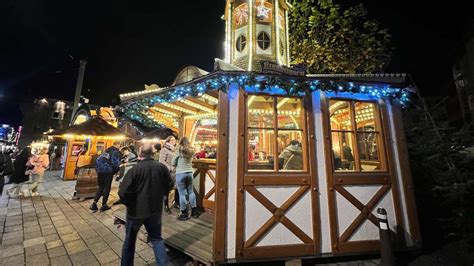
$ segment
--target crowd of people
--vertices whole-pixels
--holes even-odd
[[[149,240],[152,243],[158,265],[166,265],[167,261],[166,252],[161,234],[161,220],[163,210],[168,214],[172,213],[172,207],[179,209],[178,220],[183,221],[192,218],[198,218],[201,214],[197,206],[197,202],[193,187],[193,173],[192,160],[196,158],[209,157],[202,152],[196,152],[192,146],[188,138],[184,137],[178,141],[174,136],[169,136],[163,143],[153,146],[149,144],[142,145],[137,153],[132,145],[121,147],[121,142],[114,142],[113,145],[100,154],[94,161],[98,179],[99,188],[89,208],[93,212],[105,212],[111,207],[107,204],[113,180],[120,181],[118,194],[121,199],[113,204],[124,204],[127,208],[126,225],[125,223],[126,235],[122,252],[122,265],[132,265],[134,256],[136,239],[139,228],[144,225],[148,233]],[[8,175],[11,185],[6,191],[9,197],[15,198],[21,196],[39,196],[38,187],[42,181],[46,170],[50,167],[50,156],[47,148],[42,148],[37,154],[33,154],[31,148],[25,147],[16,157],[12,163],[10,152],[3,152],[0,156],[0,192],[3,192],[4,177]],[[25,184],[31,181],[29,189],[22,190]],[[100,200],[101,208],[98,206]]]
[[[2,194],[5,183],[5,177],[9,177],[10,186],[6,191],[9,197],[14,198],[21,196],[35,196],[39,195],[38,186],[42,183],[45,171],[50,167],[49,157],[47,148],[41,148],[37,154],[33,154],[30,147],[26,147],[16,156],[14,162],[12,162],[12,151],[6,151],[1,153],[0,160],[0,194]],[[23,186],[31,180],[32,183],[29,189],[22,190]]]
[[[162,221],[162,211],[171,214],[170,199],[175,199],[175,205],[181,210],[177,219],[183,221],[191,217],[196,218],[200,216],[193,187],[193,174],[192,161],[195,156],[195,152],[190,143],[188,138],[184,137],[180,139],[179,144],[174,136],[170,136],[160,145],[145,144],[139,148],[138,162],[126,172],[121,180],[118,193],[122,204],[126,205],[127,211],[125,228],[126,232],[122,253],[122,265],[133,265],[136,239],[140,227],[144,225],[147,231],[149,239],[153,246],[157,265],[167,265],[167,257],[163,239],[161,235]],[[191,214],[190,215],[188,205],[190,205]],[[113,151],[111,157],[115,156]],[[98,202],[95,199],[93,204]]]

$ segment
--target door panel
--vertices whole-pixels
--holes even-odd
[[[291,256],[308,256],[320,253],[319,208],[317,200],[317,180],[314,135],[306,132],[315,132],[311,113],[307,111],[305,115],[306,130],[303,141],[308,155],[303,159],[307,162],[307,172],[246,172],[248,152],[247,145],[247,133],[239,135],[239,159],[237,207],[237,229],[236,236],[237,258],[241,260]],[[246,132],[247,97],[242,91],[239,95],[239,132]],[[306,110],[312,110],[312,106],[309,100],[305,98],[304,101]]]

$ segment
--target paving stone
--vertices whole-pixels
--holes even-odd
[[[73,233],[65,235],[60,235],[61,239],[63,243],[67,243],[75,241],[81,239],[81,238],[77,232],[73,232]]]
[[[111,234],[107,235],[101,237],[108,243],[117,241],[121,241],[120,240],[115,234]]]
[[[118,254],[121,254],[122,249],[123,245],[123,242],[119,241],[115,241],[115,242],[108,243],[111,248]]]
[[[16,232],[7,233],[3,235],[3,240],[13,239],[14,238],[23,237],[23,231],[14,231]]]
[[[72,254],[78,253],[82,251],[84,251],[88,249],[87,245],[82,240],[78,240],[68,243],[66,243],[65,246],[68,253],[69,254],[71,255]]]
[[[121,262],[119,258],[118,260],[114,260],[114,261],[107,263],[101,265],[105,266],[117,266],[121,264]],[[135,265],[137,265],[136,263]]]
[[[26,248],[37,245],[41,244],[45,244],[46,242],[44,238],[45,237],[41,237],[37,238],[26,240],[23,242],[24,247]]]
[[[74,227],[70,226],[64,226],[62,227],[57,227],[58,234],[63,235],[65,235],[75,232],[75,231]]]
[[[25,233],[24,236],[25,240],[27,240],[41,237],[42,235],[41,231],[35,231],[37,232]]]
[[[81,231],[79,232],[80,236],[84,239],[85,239],[93,238],[99,235],[93,230],[91,229],[89,230]]]
[[[99,262],[102,264],[108,263],[118,259],[119,258],[116,253],[111,250],[104,252],[96,256]]]
[[[58,221],[53,221],[53,224],[57,227],[65,226],[70,225],[71,225],[69,221],[65,220],[60,220]]]
[[[147,266],[150,264],[148,263],[144,260],[141,258],[137,256],[135,256],[134,261],[134,265],[139,266]]]
[[[25,265],[25,259],[23,254],[18,255],[9,257],[8,258],[0,259],[0,265],[10,266]]]
[[[42,253],[40,254],[29,256],[27,254],[26,259],[26,264],[29,265],[46,265],[44,266],[49,265],[49,259],[47,253]]]
[[[20,244],[23,244],[24,239],[22,238],[24,237],[19,237],[17,238],[16,238],[5,240],[2,241],[2,246],[8,246]]]
[[[24,233],[29,233],[33,232],[40,231],[40,227],[39,225],[37,226],[28,227],[24,229]]]
[[[150,262],[155,260],[155,256],[153,250],[153,249],[149,248],[151,249],[146,249],[140,252],[138,252],[138,255],[142,258],[147,262]]]
[[[35,216],[25,217],[23,218],[23,222],[38,222],[38,218],[37,218],[35,213],[34,212],[31,214]]]
[[[88,245],[90,251],[96,255],[111,250],[109,251],[113,250],[103,241],[99,242],[97,242],[90,245]]]
[[[79,252],[69,256],[74,265],[86,265],[89,263],[93,264],[95,262],[97,265],[98,263],[98,262],[94,255],[88,250],[84,250],[86,251]]]
[[[23,226],[21,225],[17,225],[13,226],[6,226],[3,231],[4,233],[8,233],[17,231],[21,231],[23,230]]]
[[[37,245],[25,248],[25,253],[27,258],[31,256],[38,255],[36,254],[46,253],[46,248],[44,244],[39,244],[41,245]]]
[[[48,250],[54,248],[58,247],[63,246],[63,244],[61,240],[57,240],[53,241],[46,243],[46,246]]]
[[[30,222],[24,222],[23,225],[25,227],[27,227],[39,225],[38,221],[32,221]]]
[[[58,232],[53,228],[49,229],[44,229],[41,231],[43,236],[47,236],[52,234],[56,234]]]
[[[0,258],[5,258],[21,254],[24,254],[24,250],[23,245],[16,245],[12,246],[2,247],[0,250]]]
[[[87,245],[91,245],[98,242],[102,242],[104,240],[99,236],[98,236],[91,238],[83,240],[85,241]]]
[[[62,256],[67,254],[66,251],[66,249],[64,247],[60,246],[60,247],[53,248],[48,250],[49,259],[50,258],[54,258]]]
[[[68,266],[72,265],[72,263],[68,256],[62,256],[60,257],[52,258],[50,261],[50,265],[53,266]]]
[[[46,241],[47,242],[56,241],[54,240],[59,240],[60,238],[58,234],[53,234],[45,236],[44,237]]]

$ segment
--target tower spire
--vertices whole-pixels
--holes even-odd
[[[288,14],[289,4],[284,0],[227,0],[225,13],[226,27],[226,61],[239,67],[251,71],[259,71],[261,67],[260,61],[269,61],[283,65],[289,65],[288,19]]]

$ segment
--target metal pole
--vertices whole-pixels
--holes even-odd
[[[378,208],[377,212],[378,216],[379,224],[380,249],[382,262],[382,265],[389,266],[394,266],[395,262],[391,239],[386,210],[383,208]]]
[[[80,60],[80,65],[78,77],[76,85],[75,95],[74,99],[73,108],[73,112],[72,112],[70,124],[74,123],[73,122],[74,117],[79,107],[80,98],[82,90],[84,74],[85,72],[85,67],[87,63],[87,61],[85,60]]]

